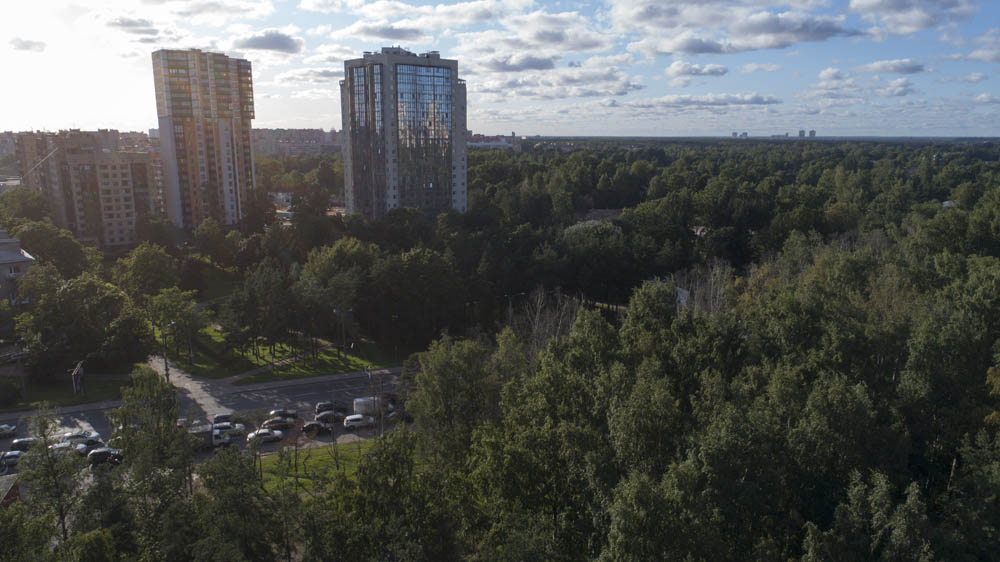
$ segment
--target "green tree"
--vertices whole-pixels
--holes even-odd
[[[415,390],[408,398],[408,410],[413,413],[422,447],[432,459],[454,469],[464,465],[474,431],[479,424],[499,419],[500,384],[496,374],[489,366],[489,350],[476,342],[465,340],[456,341],[447,336],[432,343],[428,350],[418,355],[419,368],[414,377]]]
[[[116,263],[113,273],[114,282],[131,297],[136,300],[141,302],[167,288],[176,286],[180,279],[177,260],[171,256],[160,246],[144,242]]]
[[[135,523],[134,535],[139,559],[188,560],[191,555],[191,545],[196,539],[194,508],[190,498],[194,467],[193,441],[184,430],[177,427],[179,405],[176,389],[148,366],[137,366],[132,373],[130,386],[122,388],[123,405],[107,414],[116,445],[123,453],[124,463],[118,470],[125,473],[122,477]]]
[[[187,344],[189,361],[193,364],[193,341],[197,334],[208,325],[207,313],[197,304],[195,291],[181,291],[177,286],[163,289],[149,300],[149,312],[153,322],[158,328],[165,343],[167,338],[172,339],[175,349],[183,342]]]
[[[48,222],[26,221],[14,228],[12,234],[20,239],[22,248],[29,252],[41,263],[50,263],[56,267],[61,275],[67,279],[78,276],[86,270],[88,266],[87,256],[82,245],[74,239],[70,232],[59,228]]]
[[[28,507],[37,516],[51,516],[57,526],[57,530],[62,542],[66,542],[70,536],[69,522],[78,500],[77,491],[80,485],[83,461],[71,448],[63,450],[52,447],[60,442],[60,429],[58,421],[46,404],[36,404],[35,412],[28,420],[29,434],[37,438],[38,442],[30,448],[18,464],[21,480],[25,487],[31,490],[31,502]]]
[[[50,545],[56,534],[51,514],[38,515],[30,513],[27,504],[15,503],[0,509],[0,559],[10,562],[42,562],[53,559],[50,549]]]
[[[9,230],[22,221],[45,221],[51,217],[48,203],[40,190],[36,190],[23,186],[18,186],[0,193],[0,224]]]

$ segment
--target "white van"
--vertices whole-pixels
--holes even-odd
[[[349,430],[374,425],[374,417],[366,416],[359,414],[354,414],[345,417],[343,423],[345,430]]]

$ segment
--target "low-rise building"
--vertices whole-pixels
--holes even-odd
[[[35,262],[35,258],[21,248],[19,239],[9,236],[6,230],[0,228],[0,273],[0,293],[11,304],[17,304],[20,300],[17,287],[17,280],[24,275]]]

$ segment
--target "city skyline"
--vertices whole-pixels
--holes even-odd
[[[1000,125],[1000,27],[1000,5],[972,0],[749,2],[734,0],[662,3],[651,0],[599,3],[470,1],[444,4],[393,1],[361,2],[353,0],[159,0],[155,2],[111,1],[89,8],[67,0],[4,8],[10,35],[0,46],[10,76],[32,75],[31,86],[8,86],[0,91],[0,130],[116,129],[145,130],[157,126],[148,56],[158,48],[202,49],[252,61],[258,127],[341,129],[339,88],[344,60],[394,44],[415,52],[439,51],[443,58],[459,60],[468,84],[469,128],[481,132],[556,135],[727,136],[737,129],[758,137],[813,128],[823,136],[993,136]]]

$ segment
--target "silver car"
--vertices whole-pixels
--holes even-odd
[[[17,425],[0,424],[0,438],[7,438],[14,437],[16,433]]]
[[[282,439],[284,435],[282,431],[271,429],[264,429],[260,429],[247,435],[246,441],[249,443],[256,441],[264,443],[278,441]]]

